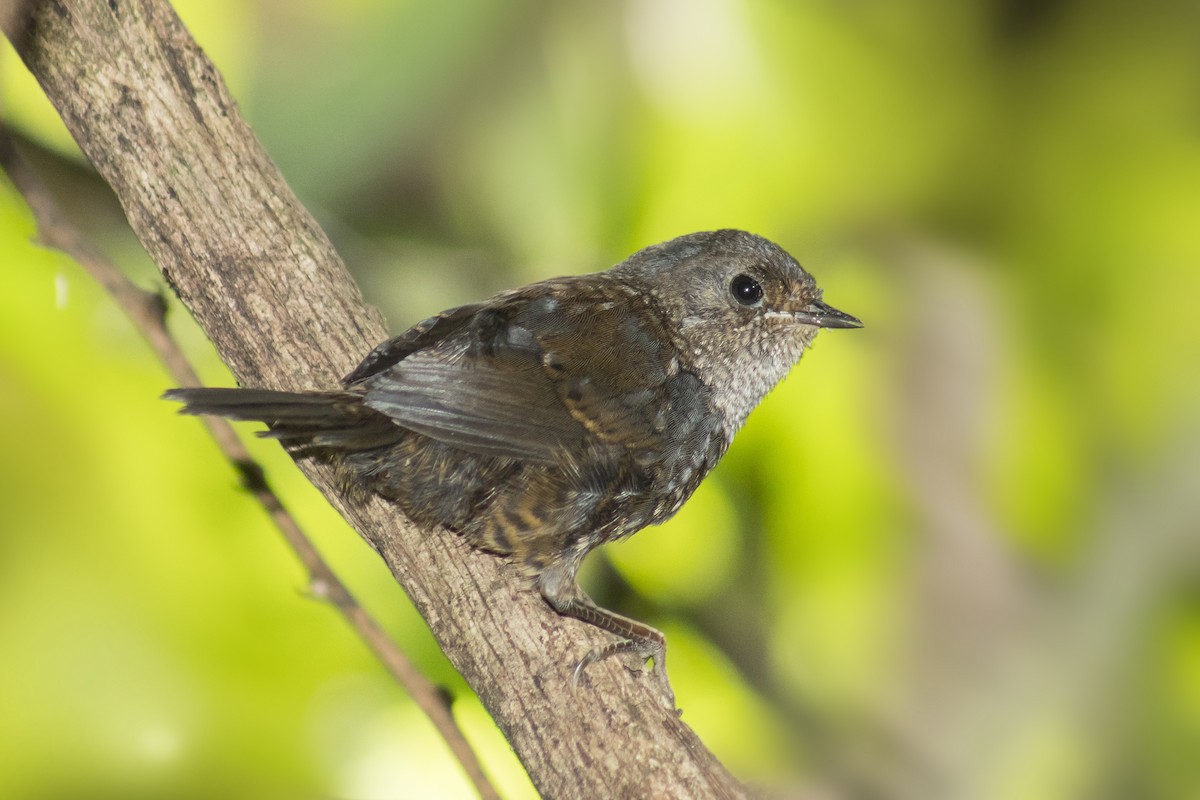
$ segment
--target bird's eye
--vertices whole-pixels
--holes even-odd
[[[744,306],[755,306],[761,303],[764,293],[763,289],[760,283],[748,275],[740,274],[732,279],[730,286],[731,293],[737,302]]]

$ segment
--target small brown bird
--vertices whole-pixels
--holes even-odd
[[[530,577],[552,609],[614,633],[620,640],[587,654],[575,667],[576,680],[588,664],[625,652],[652,662],[673,705],[665,670],[665,641],[660,631],[597,606],[576,583],[576,572],[589,550],[672,517],[721,457],[751,410],[791,369],[820,328],[862,327],[858,320],[825,304],[813,278],[784,250],[760,237],[734,229],[692,234],[641,250],[608,271],[544,281],[440,313],[375,348],[336,391],[295,393],[262,389],[174,389],[164,397],[186,403],[183,412],[266,422],[271,436],[295,454],[337,462],[349,489],[392,500],[421,527],[444,526],[479,548],[508,556]]]

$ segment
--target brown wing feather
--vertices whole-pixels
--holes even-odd
[[[612,302],[612,292],[564,303],[558,300],[559,284],[547,283],[498,298],[490,307],[473,307],[468,319],[457,309],[427,321],[381,349],[351,376],[364,391],[364,405],[390,417],[396,424],[467,452],[560,466],[569,453],[578,454],[611,448],[623,454],[654,442],[662,432],[667,413],[665,387],[672,360],[664,354],[661,334],[644,328],[655,321],[648,314],[634,318],[624,306]]]

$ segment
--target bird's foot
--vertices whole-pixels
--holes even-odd
[[[642,639],[624,639],[599,648],[593,649],[578,662],[572,673],[572,686],[588,685],[586,669],[591,665],[612,657],[620,657],[628,670],[643,674],[647,672],[659,682],[664,702],[676,715],[681,715],[681,710],[675,707],[675,696],[668,680],[665,663],[665,643],[661,640]],[[651,666],[647,670],[647,662],[652,662]]]

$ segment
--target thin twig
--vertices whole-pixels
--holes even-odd
[[[323,559],[266,480],[261,466],[251,457],[228,422],[221,418],[206,416],[201,418],[220,450],[239,473],[246,488],[263,507],[307,570],[312,594],[331,602],[433,723],[483,799],[498,799],[499,795],[484,773],[481,765],[453,717],[448,696],[424,676],[356,600]],[[8,131],[0,124],[0,164],[33,212],[40,242],[71,257],[106,290],[142,334],[180,387],[200,386],[200,379],[167,329],[165,321],[167,305],[162,295],[138,288],[118,268],[100,254],[80,230],[70,223],[29,162],[18,152]]]

